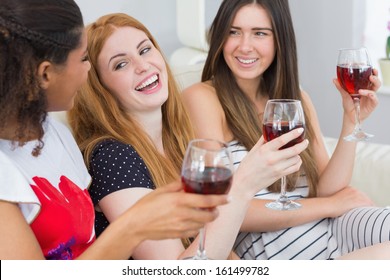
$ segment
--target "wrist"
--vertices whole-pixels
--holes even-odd
[[[233,199],[237,199],[243,201],[250,201],[254,198],[253,197],[255,194],[252,189],[248,187],[249,182],[245,179],[245,175],[243,178],[240,174],[235,175],[233,177],[232,185],[229,194]]]

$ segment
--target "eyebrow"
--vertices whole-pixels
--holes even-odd
[[[118,54],[117,54],[113,56],[109,59],[108,66],[112,60],[118,57],[124,56],[127,54],[125,53],[120,53]],[[149,41],[149,38],[145,38],[147,39],[142,40],[137,46],[136,48],[138,49],[144,42]]]
[[[264,27],[257,27],[250,29],[253,30],[266,30],[273,31],[273,30],[272,28]],[[242,28],[234,26],[230,26],[232,27],[230,28],[237,29],[241,30]]]

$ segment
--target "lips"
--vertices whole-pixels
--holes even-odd
[[[258,58],[246,59],[238,57],[235,58],[240,62],[240,63],[248,65],[254,63],[254,62],[258,61]]]
[[[154,74],[140,83],[134,90],[141,91],[151,90],[157,87],[159,83],[159,76],[156,74]]]

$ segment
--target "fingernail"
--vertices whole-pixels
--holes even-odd
[[[301,133],[303,133],[304,129],[302,128],[298,128],[298,132]]]

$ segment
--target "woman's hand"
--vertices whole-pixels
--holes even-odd
[[[296,172],[300,169],[302,161],[299,155],[308,145],[308,140],[306,140],[289,148],[280,150],[280,148],[303,133],[303,129],[295,129],[290,132],[276,138],[266,144],[262,136],[254,147],[250,150],[241,163],[234,176],[233,180],[239,181],[241,186],[246,186],[246,190],[241,187],[240,192],[248,190],[248,195],[252,196],[262,189],[267,187],[283,176]]]
[[[161,187],[142,198],[128,210],[125,214],[130,220],[129,226],[138,228],[138,233],[142,235],[142,240],[151,239],[155,240],[173,238],[179,238],[195,236],[204,225],[214,220],[219,215],[216,207],[227,203],[228,199],[227,195],[203,195],[186,193],[182,191],[182,184],[178,181],[165,186]]]
[[[361,121],[367,118],[374,110],[378,104],[378,100],[377,96],[375,92],[381,87],[381,83],[378,77],[378,70],[373,68],[373,73],[370,78],[371,85],[369,89],[360,89],[359,94],[361,95],[360,102],[360,117]],[[347,114],[352,123],[355,123],[355,117],[353,100],[349,94],[342,88],[338,80],[334,79],[333,81],[336,87],[339,91],[341,95],[342,99],[343,106],[345,114]]]

